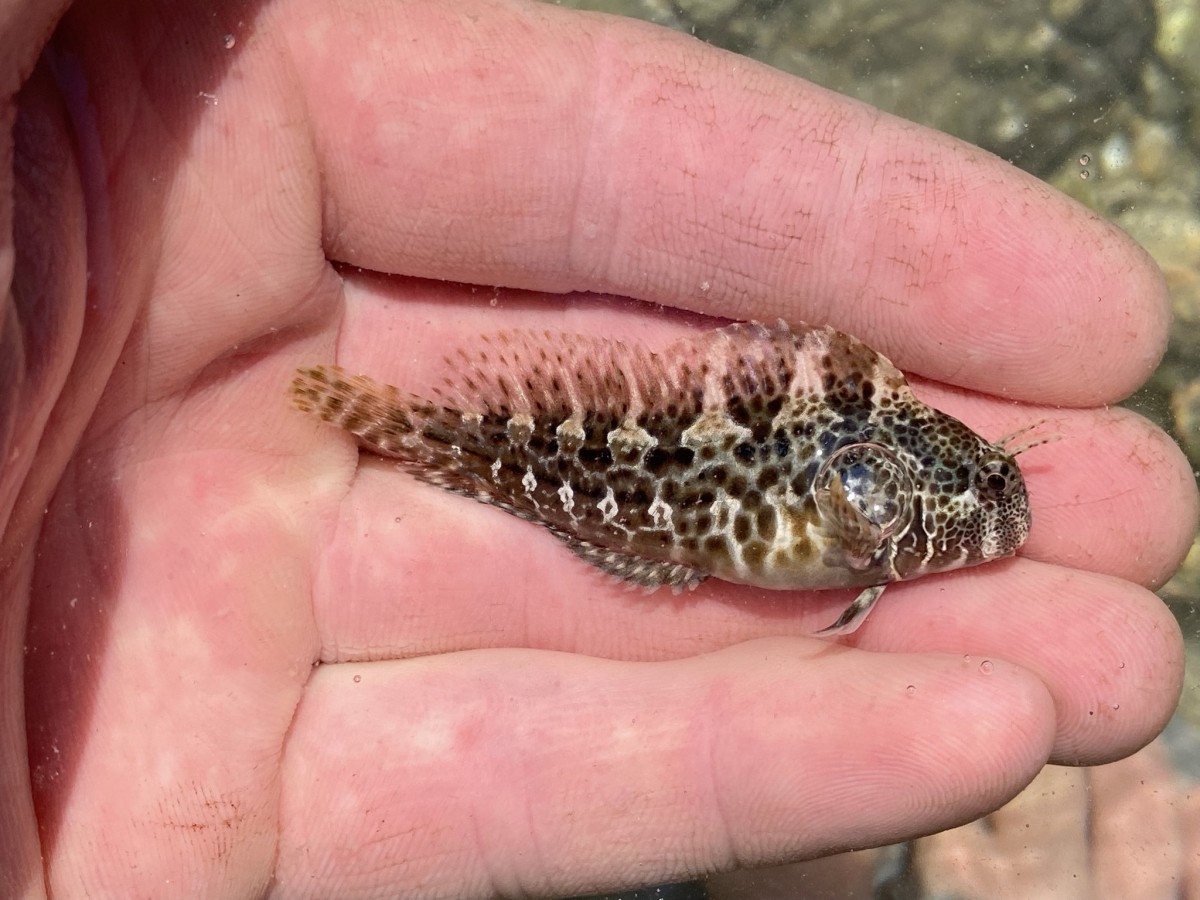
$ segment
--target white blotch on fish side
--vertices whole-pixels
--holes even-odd
[[[662,500],[661,497],[656,496],[648,511],[654,522],[655,527],[659,529],[670,529],[672,526],[673,510],[671,506]]]
[[[498,458],[496,458],[490,467],[493,481],[498,481],[502,466],[502,461]]]
[[[750,429],[737,424],[727,413],[719,410],[713,410],[701,414],[691,426],[682,433],[681,444],[686,447],[696,448],[708,443],[718,444],[724,438],[731,435],[739,442],[751,440],[753,435]]]
[[[559,488],[557,493],[565,513],[571,516],[574,506],[573,491],[569,483],[565,483]]]
[[[556,435],[561,442],[565,442],[572,446],[576,446],[582,443],[586,438],[586,433],[579,418],[573,416],[557,426],[556,431]]]
[[[528,442],[532,434],[534,426],[534,419],[527,413],[518,413],[510,418],[507,424],[507,430],[510,440],[515,444],[522,445]]]
[[[537,480],[533,473],[532,468],[527,466],[525,475],[523,477],[521,482],[524,489],[527,494],[532,494],[537,486]]]
[[[597,504],[597,508],[601,513],[606,524],[611,522],[618,513],[618,506],[615,499],[613,488],[611,486],[607,488],[605,497]]]
[[[609,432],[606,437],[607,445],[612,448],[622,445],[643,451],[658,446],[658,440],[645,429],[639,426],[634,422],[623,422],[620,427]]]

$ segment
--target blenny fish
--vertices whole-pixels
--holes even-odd
[[[393,458],[421,480],[492,505],[545,527],[581,559],[624,581],[647,588],[692,588],[708,576],[769,589],[865,588],[834,623],[817,634],[848,633],[861,623],[888,583],[1011,556],[1029,536],[1031,508],[1015,456],[1030,446],[1005,449],[1015,435],[991,443],[954,418],[918,401],[899,369],[860,340],[831,328],[741,323],[683,338],[658,352],[612,340],[552,332],[514,331],[485,336],[446,359],[452,375],[426,399],[328,365],[299,370],[290,389],[295,406],[355,435],[362,449]]]

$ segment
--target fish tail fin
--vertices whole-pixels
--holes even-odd
[[[375,452],[394,457],[410,456],[415,440],[413,398],[406,398],[393,386],[382,384],[362,375],[350,375],[337,366],[321,365],[298,370],[291,384],[291,399],[297,408],[354,434],[362,445]]]

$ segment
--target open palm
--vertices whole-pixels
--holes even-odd
[[[983,152],[653,27],[510,0],[441,2],[94,3],[73,6],[18,96],[13,174],[16,262],[0,356],[3,672],[0,875],[5,895],[246,896],[312,897],[563,895],[874,844],[963,822],[1004,802],[1049,759],[1083,764],[1121,757],[1151,739],[1174,707],[1182,671],[1178,629],[1150,591],[1179,560],[1196,507],[1187,467],[1165,436],[1132,414],[1098,408],[1130,391],[1154,366],[1167,323],[1161,284],[1146,257],[1114,229]],[[580,564],[548,534],[494,510],[419,484],[288,406],[286,389],[296,365],[332,362],[417,391],[441,381],[446,350],[477,333],[524,325],[665,343],[698,315],[828,322],[864,338],[914,375],[919,394],[993,438],[1044,417],[1063,438],[1022,457],[1034,507],[1034,533],[1020,559],[892,588],[860,632],[839,645],[806,637],[846,604],[846,593],[795,596],[709,582],[688,596],[632,594]],[[18,8],[6,53],[34,64],[37,17]]]

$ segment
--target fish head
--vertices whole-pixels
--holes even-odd
[[[825,561],[884,581],[903,580],[977,564],[1013,555],[1029,536],[1031,517],[1025,482],[1014,455],[1000,445],[990,443],[957,420],[932,409],[893,434],[878,429],[869,440],[846,443],[824,459],[812,486],[816,508],[833,554]]]

